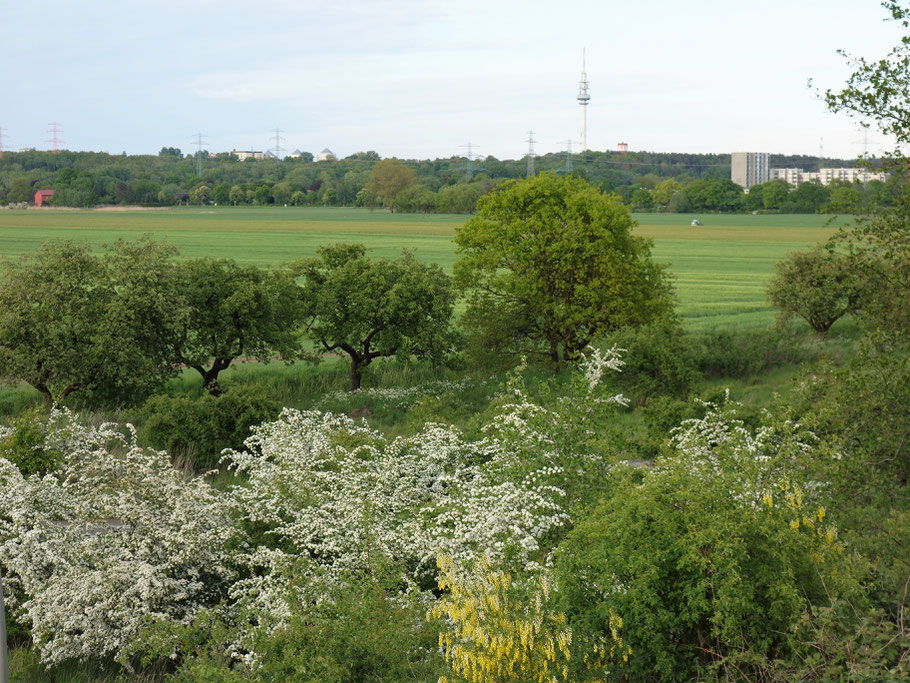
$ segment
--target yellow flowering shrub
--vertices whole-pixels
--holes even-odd
[[[446,593],[430,611],[428,617],[444,619],[450,624],[450,629],[439,634],[439,645],[451,669],[451,677],[441,676],[438,683],[468,682],[473,683],[497,682],[552,683],[585,680],[606,681],[608,664],[616,657],[628,658],[630,652],[621,638],[622,619],[614,614],[610,616],[610,640],[580,637],[567,625],[565,615],[550,607],[552,586],[546,575],[537,576],[526,588],[518,588],[509,573],[493,570],[487,562],[479,562],[472,572],[459,572],[449,558],[439,558],[438,565],[442,572],[439,585]]]

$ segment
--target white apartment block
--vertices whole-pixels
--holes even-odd
[[[248,150],[244,151],[233,149],[231,152],[231,154],[237,157],[239,161],[244,161],[250,158],[258,160],[261,160],[265,158],[265,152]]]
[[[770,153],[736,152],[731,154],[731,181],[747,189],[753,185],[765,183],[771,179],[770,172]]]
[[[811,182],[816,181],[823,185],[828,185],[834,180],[844,181],[849,183],[858,182],[864,183],[873,180],[885,181],[889,175],[885,173],[875,173],[866,168],[822,168],[817,172],[805,172],[801,169],[795,168],[777,168],[770,171],[771,179],[780,179],[795,187],[804,182]]]

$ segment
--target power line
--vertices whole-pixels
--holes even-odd
[[[280,128],[276,127],[274,130],[274,136],[271,138],[275,143],[271,150],[276,158],[280,158],[280,153],[286,150],[280,146],[281,141],[286,139],[279,134],[283,132]]]
[[[527,158],[527,177],[531,177],[535,175],[535,164],[534,162],[535,158],[534,145],[533,130],[529,130],[529,139],[525,141],[529,143],[529,148]]]
[[[565,167],[564,171],[566,175],[570,174],[573,170],[572,159],[572,141],[573,140],[569,139],[564,142],[567,144],[565,156]]]
[[[49,124],[50,130],[47,132],[51,134],[51,138],[45,141],[52,144],[52,152],[55,156],[58,152],[59,144],[65,142],[65,141],[59,138],[58,134],[63,131],[59,128],[59,123],[55,121]]]
[[[472,163],[475,157],[480,155],[474,155],[472,151],[473,147],[471,142],[469,142],[464,145],[460,145],[459,147],[467,147],[466,162],[466,174],[469,180],[473,177],[474,170]]]
[[[194,137],[196,138],[193,143],[197,145],[197,150],[196,154],[197,160],[197,177],[202,178],[202,159],[203,155],[202,151],[203,145],[203,139],[208,137],[200,132],[197,132]]]

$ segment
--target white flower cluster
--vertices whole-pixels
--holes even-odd
[[[626,350],[614,347],[604,351],[594,346],[588,354],[582,354],[579,366],[583,373],[589,395],[593,393],[602,380],[607,370],[614,372],[621,372],[625,363],[621,359],[621,353]],[[616,396],[613,401],[621,403],[628,402],[620,396]]]
[[[67,411],[53,412],[47,441],[65,455],[60,468],[51,474],[24,478],[15,466],[0,457],[0,564],[11,591],[11,606],[28,625],[45,662],[52,663],[72,658],[120,655],[146,619],[191,620],[198,609],[217,602],[233,577],[230,558],[225,549],[228,538],[235,533],[226,502],[202,479],[186,480],[171,464],[166,454],[137,446],[132,428],[126,436],[110,423],[93,428],[80,425]]]
[[[484,382],[468,378],[456,381],[450,380],[443,380],[425,383],[409,387],[375,388],[374,387],[357,389],[354,394],[368,397],[388,402],[397,407],[403,407],[426,397],[438,397],[446,393],[455,392],[464,392],[468,387],[483,386]],[[323,407],[341,402],[346,402],[351,399],[352,393],[348,391],[337,391],[325,395],[318,405]]]
[[[515,463],[512,444],[491,436],[476,442],[466,441],[455,428],[429,423],[416,436],[390,439],[344,416],[286,409],[277,421],[256,428],[244,452],[229,452],[226,456],[249,483],[229,492],[238,516],[265,530],[274,548],[257,556],[257,561],[271,563],[277,571],[293,557],[306,557],[314,580],[340,580],[344,573],[363,570],[382,557],[404,565],[410,571],[406,579],[412,586],[433,575],[437,556],[441,551],[460,562],[469,563],[483,555],[500,561],[508,551],[509,558],[530,566],[542,559],[541,538],[569,520],[561,504],[563,491],[530,475],[515,483],[503,478]],[[288,590],[260,573],[243,585],[259,606],[268,610],[272,590]],[[305,590],[309,582],[298,575],[296,585]],[[281,613],[271,615],[280,621]]]
[[[454,427],[428,423],[415,436],[390,438],[343,415],[286,409],[278,420],[256,427],[242,452],[225,451],[225,461],[239,473],[241,482],[222,492],[201,478],[187,478],[172,467],[167,454],[138,446],[133,426],[85,426],[67,411],[52,412],[44,445],[64,455],[58,469],[46,475],[26,477],[10,462],[0,458],[0,566],[15,614],[30,630],[46,664],[88,657],[125,657],[136,645],[142,626],[151,622],[185,624],[209,608],[238,621],[231,648],[238,660],[254,667],[257,655],[251,646],[257,634],[280,628],[291,616],[290,601],[319,602],[348,577],[384,565],[402,567],[402,590],[431,600],[440,553],[465,567],[479,561],[535,571],[548,562],[549,537],[569,522],[566,485],[585,468],[563,436],[565,414],[538,406],[517,386],[479,440],[468,440]],[[618,358],[595,355],[598,373],[617,364]]]
[[[707,412],[703,418],[685,420],[673,433],[669,442],[690,472],[713,482],[725,482],[730,490],[730,494],[746,504],[757,506],[766,494],[779,485],[787,484],[794,467],[811,452],[816,436],[797,423],[787,420],[774,425],[764,425],[752,432],[736,417],[735,404],[719,407],[712,403],[704,403]],[[665,462],[657,464],[657,472],[670,463]],[[810,481],[809,488],[815,488]]]

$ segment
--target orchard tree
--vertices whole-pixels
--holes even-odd
[[[96,402],[127,403],[140,400],[157,388],[177,370],[169,350],[170,337],[186,313],[177,293],[171,258],[175,253],[173,247],[144,240],[132,243],[119,241],[104,258],[93,257],[87,245],[68,242],[48,242],[33,253],[6,267],[6,275],[0,286],[0,365],[4,379],[26,381],[41,393],[47,406],[62,402],[75,392]]]
[[[324,352],[343,352],[350,357],[350,391],[360,389],[362,370],[376,358],[412,354],[440,363],[451,345],[452,336],[450,326],[454,300],[450,279],[438,266],[420,263],[408,251],[396,260],[366,258],[364,245],[336,244],[318,249],[319,258],[300,262],[295,267],[304,280],[304,299],[310,320],[308,332]]]
[[[649,240],[631,234],[634,223],[626,208],[614,197],[603,194],[583,180],[549,173],[524,180],[506,182],[478,201],[477,214],[457,230],[455,240],[461,257],[455,265],[456,285],[467,295],[467,308],[463,322],[480,346],[498,353],[543,353],[556,365],[575,358],[589,343],[620,327],[643,324],[670,314],[674,303],[665,269],[651,261]]]
[[[181,267],[180,291],[190,309],[186,321],[173,341],[174,356],[177,361],[197,371],[202,377],[203,387],[213,394],[219,394],[218,377],[238,357],[251,356],[264,363],[276,356],[288,360],[295,358],[300,352],[298,329],[302,314],[300,292],[291,275],[282,271],[270,272],[251,266],[241,266],[231,260],[215,260],[204,258],[185,262]]]
[[[804,318],[815,331],[823,338],[835,322],[846,314],[856,312],[861,307],[863,291],[857,274],[851,269],[848,258],[841,254],[818,247],[810,251],[791,252],[786,258],[776,264],[776,275],[768,282],[767,291],[771,303],[781,310],[780,319],[784,322],[794,315]]]

